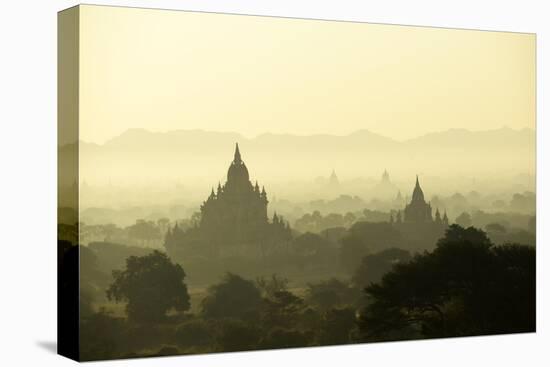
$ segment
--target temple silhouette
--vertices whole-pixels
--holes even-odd
[[[371,189],[371,193],[375,196],[382,199],[387,200],[391,200],[394,196],[398,189],[391,180],[389,172],[385,169],[381,176],[380,181]]]
[[[417,174],[415,188],[414,188],[411,201],[404,209],[404,220],[407,222],[429,222],[433,221],[431,204],[426,202],[424,198],[424,194],[419,183],[418,176]]]
[[[212,189],[211,194],[201,207],[201,228],[208,231],[221,231],[224,239],[231,243],[255,241],[259,239],[268,222],[267,209],[268,203],[267,194],[263,186],[261,192],[257,181],[253,186],[250,180],[248,170],[242,159],[237,142],[235,149],[234,158],[229,167],[227,174],[227,181],[222,187],[219,183],[216,192]],[[274,218],[279,224],[279,219],[275,214]]]
[[[449,222],[446,211],[442,217],[437,207],[434,215],[432,215],[433,210],[430,202],[426,202],[424,194],[417,175],[415,185],[410,202],[406,203],[404,209],[390,214],[390,223],[406,238],[412,248],[422,248],[435,243],[437,239],[444,235],[445,231],[449,227]]]
[[[166,241],[167,247],[175,247],[200,246],[211,254],[253,254],[259,252],[264,253],[269,252],[276,244],[288,241],[291,237],[291,230],[289,224],[275,212],[271,220],[268,219],[268,203],[267,194],[264,187],[260,188],[257,181],[253,186],[248,169],[242,158],[238,144],[236,143],[233,160],[228,168],[226,184],[219,183],[216,190],[212,189],[210,194],[200,207],[200,220],[195,227],[185,231],[176,226],[167,234]]]
[[[425,201],[424,194],[419,182],[418,176],[417,174],[415,187],[414,187],[411,201],[405,207],[402,214],[401,210],[398,211],[395,219],[395,223],[402,223],[431,224],[431,223],[445,227],[449,225],[446,211],[442,218],[438,208],[436,209],[435,216],[435,220],[432,214],[432,208],[430,203]],[[390,217],[390,222],[394,223],[393,212]],[[400,197],[400,192],[398,194]]]

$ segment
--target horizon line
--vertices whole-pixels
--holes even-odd
[[[201,128],[191,129],[155,130],[138,127],[127,129],[118,134],[106,139],[102,143],[81,139],[77,141],[81,143],[102,146],[115,139],[131,131],[142,131],[151,134],[168,134],[176,132],[198,132],[224,134],[235,134],[240,136],[245,140],[253,140],[266,135],[300,137],[304,138],[311,137],[340,137],[338,138],[348,137],[358,133],[366,132],[376,136],[388,139],[399,143],[403,143],[430,135],[443,133],[453,131],[465,131],[471,133],[480,133],[497,131],[502,130],[510,130],[516,132],[521,132],[527,130],[532,132],[536,132],[536,128],[527,127],[519,128],[514,128],[504,125],[497,128],[474,130],[463,128],[452,128],[440,130],[436,130],[415,136],[410,138],[400,139],[381,134],[367,128],[354,130],[354,131],[344,134],[316,133],[307,134],[295,133],[271,132],[267,131],[250,136],[245,135],[236,131],[200,129]],[[58,146],[61,147],[75,143],[66,143]]]

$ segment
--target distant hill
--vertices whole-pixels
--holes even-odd
[[[398,141],[364,130],[343,136],[325,135],[304,136],[266,133],[250,139],[233,132],[214,132],[198,130],[181,130],[165,132],[152,132],[141,129],[131,129],[101,145],[81,142],[80,147],[81,157],[80,168],[84,178],[108,179],[145,179],[150,180],[185,179],[223,180],[228,166],[232,158],[235,142],[239,142],[244,159],[250,169],[252,177],[276,178],[313,177],[329,173],[334,168],[341,177],[378,175],[385,169],[404,175],[425,172],[432,174],[496,172],[517,173],[534,171],[536,133],[530,129],[515,130],[507,128],[486,131],[470,131],[462,129],[455,129],[427,134],[410,140]],[[61,159],[69,159],[70,147],[60,147],[59,152]]]
[[[505,150],[511,147],[519,147],[534,146],[536,136],[534,131],[530,129],[515,130],[508,128],[502,128],[493,130],[479,131],[471,131],[464,129],[454,129],[426,134],[409,140],[399,141],[365,130],[360,130],[348,135],[341,136],[320,134],[312,135],[305,135],[277,134],[265,133],[251,139],[246,138],[238,133],[228,132],[215,132],[199,130],[178,130],[166,132],[153,132],[143,129],[130,129],[101,145],[90,143],[80,142],[80,147],[88,151],[122,151],[126,152],[137,151],[161,151],[206,153],[232,146],[238,141],[242,146],[247,146],[253,151],[258,150],[277,151],[282,149],[324,151],[329,150],[337,151],[348,150],[366,151],[405,148],[448,149],[464,149],[465,147],[485,150],[489,147],[498,150]]]
[[[468,148],[480,151],[495,150],[523,149],[527,147],[535,148],[536,135],[534,131],[530,129],[514,130],[506,127],[499,129],[473,132],[465,129],[453,129],[424,135],[404,142],[405,146],[411,148],[418,148],[423,147],[429,149],[463,149]]]

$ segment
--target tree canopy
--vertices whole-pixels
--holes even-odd
[[[202,309],[202,314],[207,318],[224,318],[253,319],[257,317],[262,300],[260,291],[254,282],[245,279],[237,275],[231,273],[227,273],[221,282],[210,287],[208,291],[208,295],[204,298],[201,305]]]
[[[117,302],[127,302],[126,311],[129,319],[141,322],[152,322],[164,319],[168,310],[173,309],[182,312],[190,309],[190,299],[184,279],[186,274],[180,265],[172,263],[165,253],[155,251],[150,254],[141,257],[131,256],[126,260],[126,268],[122,270],[113,270],[114,281],[108,289],[107,294],[108,299]]]
[[[332,278],[328,280],[315,283],[308,283],[306,291],[306,301],[319,310],[324,311],[346,305],[355,303],[357,300],[356,290],[342,281],[335,278]]]
[[[343,265],[349,269],[355,269],[359,265],[362,258],[370,252],[397,246],[403,242],[402,234],[389,223],[356,222],[349,230],[347,235],[341,240],[341,260]]]
[[[379,282],[384,274],[391,270],[392,266],[396,264],[406,262],[411,259],[411,255],[408,251],[397,248],[389,248],[391,249],[384,250],[374,254],[366,255],[362,260],[360,264],[352,278],[354,285],[362,288],[372,283]]]
[[[419,337],[441,337],[526,332],[535,330],[535,248],[530,246],[512,244],[494,246],[483,231],[471,227],[466,229],[452,224],[434,251],[417,255],[409,262],[396,264],[391,271],[384,276],[379,284],[371,284],[365,290],[370,301],[361,314],[360,325],[363,340],[380,340],[404,338]]]

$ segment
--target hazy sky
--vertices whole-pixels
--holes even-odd
[[[455,128],[483,130],[508,126],[514,128],[535,127],[535,35],[320,21],[91,6],[83,6],[81,12],[80,136],[82,140],[100,143],[129,129],[137,127],[157,131],[196,129],[238,132],[250,137],[265,132],[301,134],[325,133],[343,135],[363,128],[397,139],[405,139],[429,132]]]

